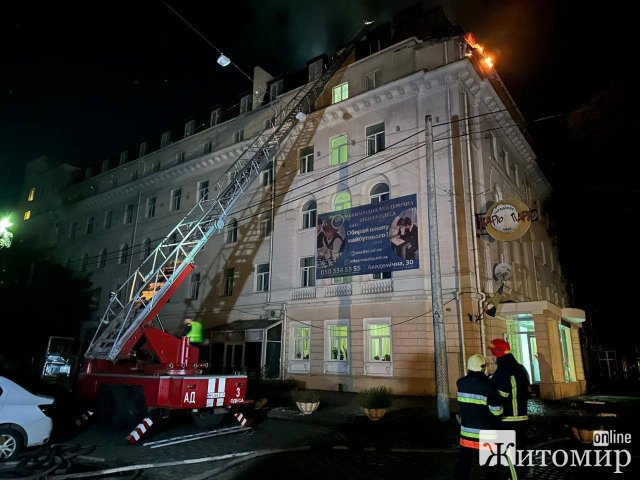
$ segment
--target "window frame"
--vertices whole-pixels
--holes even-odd
[[[36,188],[35,187],[31,187],[29,190],[28,196],[27,197],[27,201],[30,202],[34,201],[36,192]]]
[[[299,257],[300,288],[316,287],[316,269],[315,256],[308,256],[306,257]],[[303,265],[304,262],[311,260],[313,263],[313,265]]]
[[[147,197],[146,204],[145,214],[145,218],[151,218],[155,217],[156,208],[157,200],[157,196],[153,196],[151,197]]]
[[[99,252],[98,257],[97,268],[100,269],[105,268],[107,259],[107,252],[106,248],[102,248]]]
[[[192,273],[190,277],[189,287],[189,291],[188,300],[199,300],[199,293],[201,278],[201,273]]]
[[[223,268],[223,274],[222,297],[228,297],[233,296],[234,285],[235,271],[234,267]]]
[[[225,227],[225,244],[235,244],[238,240],[238,222],[235,218],[231,218]]]
[[[274,101],[275,100],[283,94],[283,88],[284,84],[283,79],[279,79],[271,84],[269,88],[269,94],[270,102]],[[275,91],[275,96],[274,93],[274,89]]]
[[[364,84],[364,91],[370,91],[375,89],[379,87],[381,83],[380,80],[381,69],[379,68],[365,73]],[[373,79],[373,81],[369,82],[370,79]]]
[[[393,363],[394,359],[393,338],[393,326],[391,317],[377,317],[373,318],[364,318],[363,321],[364,330],[363,334],[364,352],[364,374],[367,376],[379,376],[388,377],[393,376]],[[372,335],[372,331],[371,327],[376,325],[388,327],[388,335]],[[374,339],[377,342],[381,358],[375,359],[373,354],[375,349],[372,348]],[[388,338],[389,354],[383,354],[384,350],[384,339]],[[388,360],[383,360],[386,355],[390,356]]]
[[[302,229],[308,229],[317,227],[317,202],[314,200],[310,200],[303,206],[302,211]]]
[[[336,166],[340,165],[347,164],[349,159],[348,148],[349,138],[348,140],[348,135],[345,133],[330,138],[330,156],[329,160],[330,166]],[[344,142],[337,145],[333,142],[343,139],[344,137]],[[344,149],[344,160],[342,160],[343,147]]]
[[[92,216],[87,217],[86,225],[85,227],[85,231],[86,235],[91,235],[93,232],[95,224],[95,218],[92,214]]]
[[[260,238],[269,238],[272,232],[272,216],[270,211],[266,211],[261,214],[259,221],[259,234]]]
[[[390,188],[388,184],[384,182],[377,182],[371,189],[369,193],[370,204],[375,204],[390,200]],[[387,186],[387,191],[379,193],[373,193],[376,188],[381,185]],[[385,197],[387,198],[382,198]]]
[[[292,360],[303,361],[310,361],[311,351],[311,327],[300,323],[294,323],[291,327],[291,344]],[[308,354],[305,356],[305,351]],[[299,356],[297,356],[299,352]]]
[[[248,113],[248,112],[252,111],[252,96],[253,95],[249,94],[242,97],[241,96],[240,105],[240,114]]]
[[[118,257],[118,264],[121,265],[125,265],[127,262],[129,258],[128,259],[129,251],[129,247],[127,243],[121,245],[119,250]]]
[[[123,217],[123,224],[129,224],[133,223],[133,218],[134,206],[133,202],[125,205],[125,211]]]
[[[351,354],[351,343],[350,326],[348,320],[325,320],[325,338],[324,359],[325,363],[340,363],[346,365],[350,362]],[[334,349],[332,339],[340,339],[345,337],[346,341],[346,353],[345,358],[340,358],[342,347],[337,349],[336,358],[333,358]],[[339,336],[332,335],[332,327],[345,327],[346,336],[338,335]],[[338,342],[339,346],[342,342]]]
[[[254,288],[256,293],[262,293],[270,291],[270,263],[262,263],[260,264],[255,264],[254,272],[255,276],[255,283]],[[266,266],[267,270],[260,272],[260,268]]]
[[[106,230],[110,230],[112,225],[113,210],[106,210],[104,215],[103,222],[103,229]]]
[[[209,180],[207,179],[208,180],[203,180],[198,182],[197,185],[197,193],[196,202],[205,201],[209,199]]]
[[[314,157],[315,159],[314,150],[314,145],[309,145],[311,146],[304,147],[299,150],[298,159],[299,157],[299,174],[305,174],[310,173],[314,171]]]
[[[349,98],[349,82],[344,82],[332,87],[331,105],[336,104],[346,100]]]
[[[171,190],[170,199],[170,211],[174,212],[180,210],[181,203],[182,189],[183,188],[179,188]]]
[[[381,152],[385,150],[386,146],[386,126],[384,121],[369,125],[365,127],[365,148],[367,156],[371,156]],[[377,132],[369,134],[368,130],[379,126],[382,125],[382,131]]]

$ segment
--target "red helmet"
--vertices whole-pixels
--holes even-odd
[[[490,342],[488,346],[491,351],[495,357],[499,358],[511,352],[509,343],[505,340],[501,338],[497,338]]]

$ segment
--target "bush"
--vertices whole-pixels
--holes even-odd
[[[392,400],[391,389],[383,386],[379,386],[366,389],[358,393],[357,400],[361,407],[369,409],[382,409],[391,407]]]
[[[317,392],[310,390],[306,390],[296,389],[291,391],[291,395],[294,402],[301,403],[316,403],[320,401],[319,396]]]

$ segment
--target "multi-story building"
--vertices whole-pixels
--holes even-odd
[[[197,258],[197,268],[162,311],[163,327],[176,332],[185,317],[198,317],[210,331],[209,357],[214,369],[261,371],[268,376],[288,376],[304,382],[309,388],[357,390],[374,385],[385,384],[399,394],[435,394],[435,377],[428,225],[425,115],[433,119],[437,212],[449,382],[452,395],[468,355],[484,351],[491,338],[506,336],[544,398],[558,398],[586,391],[578,332],[585,312],[569,307],[543,203],[551,188],[537,164],[519,112],[494,69],[438,9],[424,13],[415,8],[370,31],[327,86],[313,110],[281,147],[274,163],[264,170],[228,216],[225,229],[212,239]],[[218,108],[185,123],[181,131],[167,130],[156,145],[148,140],[117,157],[85,169],[38,159],[28,165],[23,199],[24,230],[54,249],[60,261],[89,275],[95,286],[96,320],[117,287],[198,200],[216,195],[215,183],[256,134],[273,125],[275,114],[301,86],[322,73],[327,55],[309,60],[303,71],[275,78],[256,66],[252,93],[238,98],[232,108]],[[419,249],[412,254],[420,268],[321,279],[315,268],[319,226],[328,213],[414,195],[417,201],[413,223],[419,233]],[[518,240],[500,241],[486,235],[476,220],[496,201],[515,198],[537,212],[538,218]],[[511,266],[495,316],[487,315],[487,302],[501,286],[493,267],[503,262]]]

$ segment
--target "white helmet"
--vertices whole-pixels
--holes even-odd
[[[475,372],[479,372],[483,371],[483,370],[486,365],[486,361],[483,355],[479,354],[474,354],[468,358],[467,365],[467,370]]]

